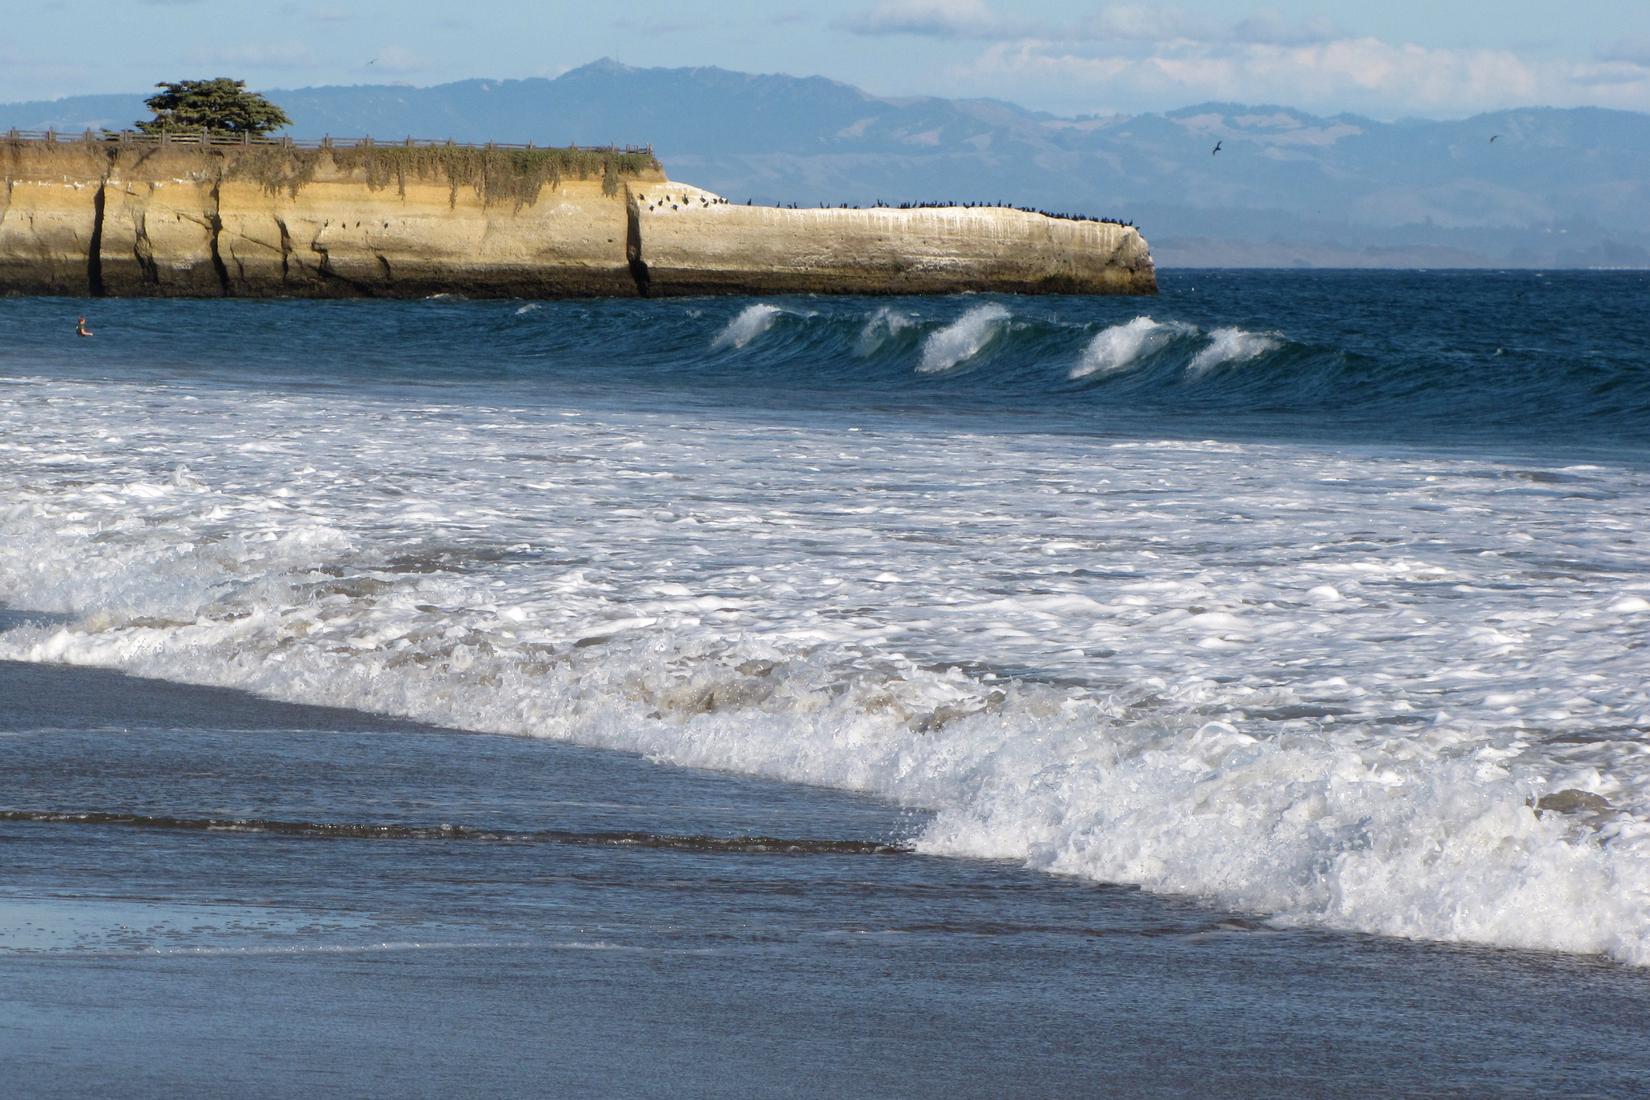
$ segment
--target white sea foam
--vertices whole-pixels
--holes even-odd
[[[929,852],[1013,858],[1052,871],[1202,896],[1288,921],[1410,936],[1592,952],[1650,965],[1650,756],[1641,746],[1650,706],[1644,674],[1650,475],[1630,468],[1578,470],[1585,495],[1530,494],[1520,471],[1466,458],[1371,456],[1298,447],[943,432],[868,415],[853,434],[703,413],[677,424],[640,411],[538,409],[296,392],[247,394],[184,381],[165,388],[34,380],[0,397],[0,603],[76,616],[0,634],[0,657],[90,664],[446,723],[634,750],[664,760],[867,791],[939,812],[919,844]]]
[[[1209,344],[1197,353],[1188,366],[1188,373],[1195,376],[1204,374],[1218,367],[1248,361],[1281,347],[1283,341],[1275,334],[1250,332],[1236,327],[1217,327],[1209,332]]]
[[[1097,334],[1084,351],[1080,361],[1071,369],[1069,376],[1072,380],[1093,376],[1114,374],[1126,370],[1143,357],[1159,350],[1176,336],[1196,332],[1195,327],[1178,322],[1161,323],[1148,316],[1139,316],[1125,323],[1108,327]]]
[[[864,325],[856,342],[856,353],[862,357],[869,356],[890,339],[914,326],[915,322],[911,317],[890,307],[884,306],[877,309]]]
[[[741,349],[770,329],[783,311],[779,307],[766,303],[756,303],[747,307],[731,320],[711,343],[711,350]]]
[[[930,334],[923,345],[918,370],[924,373],[941,373],[952,370],[976,356],[996,337],[1010,317],[1009,311],[998,303],[973,306],[954,322]]]

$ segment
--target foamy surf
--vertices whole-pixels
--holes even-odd
[[[1040,869],[1207,898],[1290,923],[1456,941],[1599,953],[1650,964],[1650,761],[1639,749],[1650,708],[1642,673],[1650,577],[1638,548],[1650,509],[1645,471],[1601,462],[1532,470],[1483,457],[1256,444],[943,429],[896,414],[856,414],[853,435],[800,413],[764,420],[695,407],[693,414],[501,402],[490,392],[235,389],[192,378],[159,384],[35,380],[9,386],[0,412],[0,603],[73,615],[0,634],[0,656],[88,664],[480,729],[638,751],[659,760],[864,791],[938,812],[918,844],[931,853],[1014,858]],[[962,364],[1007,310],[978,305],[943,330]]]
[[[1079,362],[1070,369],[1069,378],[1074,380],[1096,376],[1105,376],[1120,373],[1133,367],[1143,358],[1159,351],[1176,337],[1196,332],[1195,327],[1179,322],[1158,322],[1148,316],[1139,316],[1125,323],[1108,327],[1097,334],[1085,349]]]
[[[710,346],[712,351],[743,348],[770,329],[784,310],[768,303],[756,303],[747,307],[731,320],[713,340]]]
[[[1219,367],[1250,361],[1277,349],[1282,346],[1282,339],[1275,334],[1250,332],[1240,328],[1227,326],[1214,328],[1209,334],[1209,343],[1194,356],[1187,367],[1188,374],[1195,377],[1203,375]]]
[[[923,346],[917,370],[922,373],[944,373],[954,369],[980,354],[999,334],[1011,315],[1007,309],[995,302],[971,308],[955,321],[929,335]]]
[[[864,324],[856,341],[855,353],[862,358],[873,354],[887,342],[913,327],[915,323],[910,316],[900,311],[885,306],[877,309]]]

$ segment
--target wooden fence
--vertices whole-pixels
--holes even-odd
[[[264,146],[295,148],[372,147],[376,145],[412,148],[470,148],[512,150],[565,150],[606,154],[643,154],[653,157],[652,145],[558,146],[488,142],[479,143],[407,138],[394,141],[378,141],[371,137],[303,139],[288,137],[256,137],[247,134],[233,135],[220,133],[172,131],[155,134],[130,131],[115,132],[86,130],[82,133],[68,134],[48,129],[43,131],[10,129],[0,139],[11,144],[79,142],[105,144],[167,146],[179,145],[241,147]]]

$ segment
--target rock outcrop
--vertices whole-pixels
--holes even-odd
[[[66,142],[0,140],[0,293],[141,296],[424,296],[435,293],[527,297],[798,293],[940,293],[969,290],[1029,293],[1151,293],[1156,280],[1145,240],[1131,227],[996,208],[798,210],[730,204],[702,189],[671,181],[648,155],[576,150],[501,150],[458,147],[364,146],[335,149],[85,140]]]
[[[727,204],[714,194],[674,181],[657,189],[632,187],[631,208],[639,223],[640,256],[653,294],[890,293],[924,294],[984,290],[1013,293],[1141,293],[1155,290],[1154,270],[1145,241],[1136,229],[1108,222],[1070,220],[1001,207],[791,209]]]

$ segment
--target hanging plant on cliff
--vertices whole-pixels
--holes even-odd
[[[262,136],[292,123],[282,109],[259,94],[246,91],[244,81],[227,78],[156,84],[162,91],[145,100],[145,105],[155,113],[155,118],[136,122],[138,129],[145,133],[199,133]]]

